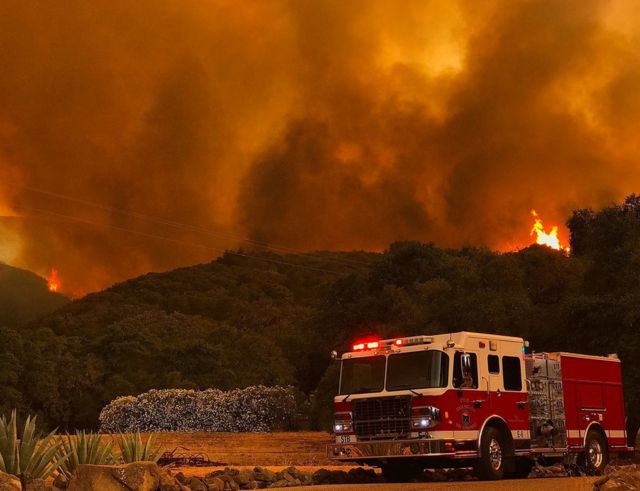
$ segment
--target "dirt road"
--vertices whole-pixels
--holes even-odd
[[[507,491],[511,490],[524,491],[558,490],[569,491],[593,491],[593,482],[598,478],[594,477],[573,477],[571,478],[556,478],[513,480],[495,481],[489,482],[469,481],[438,483],[385,484],[339,485],[315,486],[306,489],[313,491],[362,491],[366,490],[377,491],[456,491],[460,490],[479,491]]]

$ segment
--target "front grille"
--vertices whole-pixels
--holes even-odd
[[[411,417],[411,397],[385,397],[383,398],[360,399],[353,402],[353,418],[354,430],[359,439],[388,439],[408,437],[410,433]]]

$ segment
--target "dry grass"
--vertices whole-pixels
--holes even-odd
[[[331,436],[324,432],[288,432],[266,433],[209,433],[205,432],[185,433],[154,433],[155,443],[161,445],[164,451],[170,451],[177,447],[184,447],[189,450],[177,449],[181,453],[199,453],[206,454],[210,460],[223,462],[231,466],[312,466],[335,465],[335,462],[326,458],[326,445],[332,442]]]

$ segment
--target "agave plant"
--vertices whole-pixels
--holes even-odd
[[[115,458],[113,448],[115,443],[111,440],[103,444],[101,436],[92,432],[76,431],[75,435],[67,435],[60,438],[61,444],[61,454],[66,458],[58,470],[59,474],[64,481],[68,481],[80,464],[110,465],[115,463]]]
[[[9,421],[4,415],[0,419],[0,470],[19,477],[23,482],[27,477],[45,479],[52,475],[64,463],[65,457],[60,453],[61,443],[54,437],[55,430],[44,437],[37,431],[36,418],[27,417],[22,432],[18,435],[16,410],[13,410]]]
[[[162,450],[160,446],[154,447],[154,436],[150,434],[144,442],[141,434],[137,432],[132,434],[123,434],[118,439],[118,445],[120,449],[121,459],[124,463],[128,463],[140,461],[146,461],[157,462],[162,454]]]

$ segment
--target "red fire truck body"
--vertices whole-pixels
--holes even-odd
[[[335,400],[335,443],[328,447],[329,457],[339,460],[381,466],[385,476],[393,480],[404,480],[428,467],[474,466],[480,478],[490,479],[527,474],[535,457],[542,456],[580,462],[593,471],[602,471],[611,453],[628,451],[620,363],[616,356],[603,357],[564,353],[543,353],[525,354],[525,343],[522,338],[470,332],[450,334],[369,341],[356,344],[353,351],[341,355],[340,391]]]

